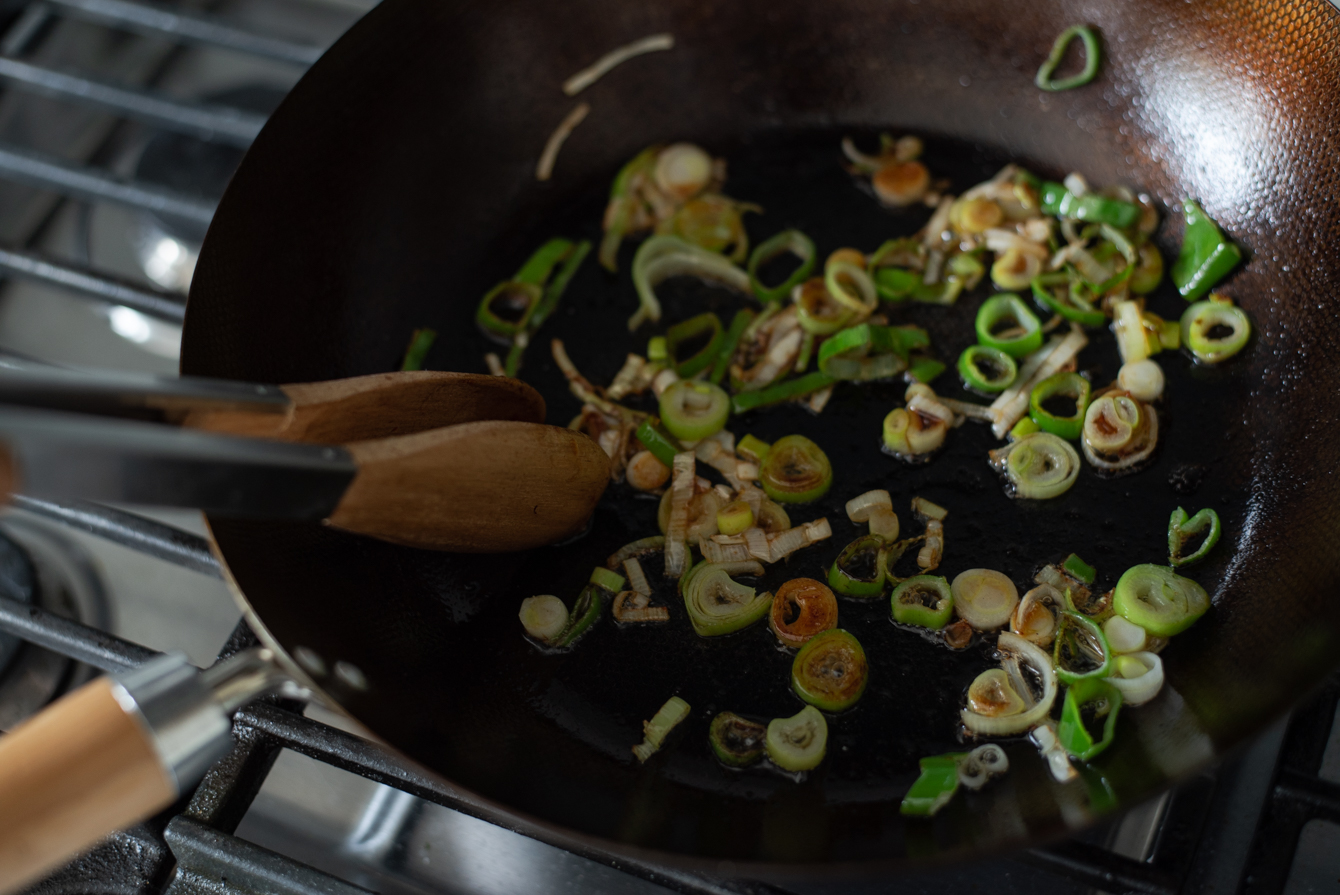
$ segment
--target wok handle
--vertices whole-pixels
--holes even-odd
[[[177,796],[176,780],[163,766],[148,727],[118,702],[111,678],[99,678],[70,694],[0,738],[0,858],[0,893],[17,892],[114,831],[144,819],[170,804]]]

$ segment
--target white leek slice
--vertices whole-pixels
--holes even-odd
[[[987,569],[970,569],[959,574],[951,583],[955,612],[975,629],[984,631],[1000,627],[1008,623],[1019,599],[1017,590],[1013,582],[1002,573]]]
[[[558,636],[567,626],[569,615],[566,605],[555,595],[538,595],[524,599],[521,604],[519,617],[528,635],[542,642],[548,643]]]
[[[1122,673],[1131,662],[1137,662],[1144,667],[1145,672],[1134,677],[1128,677],[1120,673],[1111,676],[1106,680],[1119,690],[1125,703],[1134,707],[1150,701],[1160,692],[1164,682],[1164,671],[1160,656],[1151,652],[1137,652],[1122,656],[1117,661],[1118,671]]]
[[[659,749],[665,738],[672,729],[689,716],[690,705],[678,697],[671,697],[648,722],[644,722],[644,741],[631,748],[639,762],[644,762]]]
[[[997,646],[1007,662],[1023,662],[1029,665],[1042,683],[1042,695],[1032,707],[1017,713],[991,717],[974,712],[966,708],[961,710],[961,720],[971,733],[987,736],[1007,736],[1020,734],[1040,724],[1048,717],[1057,694],[1057,677],[1050,656],[1035,645],[1014,634],[1004,632],[999,637]],[[1031,698],[1032,694],[1027,692],[1018,692],[1025,699]]]
[[[1148,639],[1148,635],[1146,630],[1120,616],[1115,615],[1103,622],[1103,630],[1113,654],[1137,653],[1145,650]]]

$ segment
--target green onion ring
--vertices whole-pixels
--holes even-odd
[[[1039,89],[1054,92],[1069,90],[1090,83],[1097,75],[1101,60],[1101,51],[1099,39],[1093,29],[1086,25],[1076,25],[1066,29],[1056,39],[1049,55],[1037,72],[1035,83]],[[1070,43],[1076,37],[1080,38],[1084,46],[1085,56],[1085,66],[1081,72],[1068,78],[1053,79],[1053,74],[1064,58]]]
[[[863,648],[855,637],[843,629],[832,629],[814,636],[800,648],[793,662],[791,679],[794,692],[804,701],[824,711],[837,712],[849,708],[857,702],[865,691],[868,680],[868,664]]]
[[[793,291],[793,301],[796,306],[799,323],[805,331],[820,336],[829,335],[849,325],[856,315],[853,311],[837,301],[829,291],[823,278],[813,277],[799,284]]]
[[[639,300],[639,310],[629,319],[629,331],[635,330],[647,320],[658,321],[661,316],[661,307],[654,288],[662,281],[674,276],[689,275],[720,282],[749,295],[750,289],[748,274],[723,256],[694,245],[675,236],[657,235],[646,240],[639,248],[634,258],[633,279]]]
[[[1133,566],[1121,576],[1113,593],[1113,608],[1117,614],[1158,637],[1171,637],[1186,629],[1209,609],[1209,596],[1197,582],[1179,575],[1170,568],[1151,564]]]
[[[1020,358],[1038,349],[1044,340],[1040,322],[1016,293],[1002,293],[985,300],[978,312],[975,322],[975,329],[979,343],[999,350],[1015,358]],[[991,333],[998,325],[1012,320],[1025,333],[1011,338],[1000,338]]]
[[[1005,473],[1013,492],[1013,496],[1026,499],[1049,499],[1067,492],[1077,479],[1080,465],[1079,456],[1070,444],[1058,436],[1045,432],[1035,432],[991,454],[993,467]]]
[[[880,554],[886,543],[884,538],[874,535],[866,535],[856,539],[845,547],[830,568],[827,581],[831,589],[844,595],[858,597],[873,597],[882,593],[886,582],[885,568],[880,561]],[[858,569],[857,565],[867,563],[870,570]]]
[[[788,435],[774,443],[759,468],[759,481],[768,497],[779,503],[807,503],[819,499],[827,492],[832,482],[832,468],[829,459],[819,446],[809,439],[799,435]]]
[[[807,705],[797,714],[789,718],[771,720],[767,727],[765,746],[769,760],[784,770],[794,772],[806,771],[818,766],[825,756],[828,732],[826,721],[822,713],[811,705]]]
[[[724,335],[721,321],[715,313],[705,312],[671,326],[666,333],[666,343],[669,361],[678,376],[684,379],[690,379],[716,362]],[[707,332],[711,334],[706,344],[692,356],[681,360],[678,355],[680,345]]]
[[[828,264],[825,271],[824,282],[829,293],[839,304],[862,316],[872,313],[878,306],[879,297],[873,282],[864,268],[847,261],[836,261]],[[853,288],[848,288],[844,279],[851,283]]]
[[[999,349],[983,345],[971,345],[959,357],[957,367],[966,386],[970,389],[983,393],[992,394],[1001,392],[1013,384],[1018,374],[1018,368],[1014,358]],[[995,374],[987,373],[983,366],[988,366],[995,369]]]
[[[753,292],[761,301],[768,303],[781,301],[800,283],[809,277],[816,261],[816,250],[813,241],[800,230],[788,229],[777,234],[757,246],[749,258],[747,270]],[[774,287],[764,287],[758,276],[758,268],[786,253],[790,253],[798,257],[801,263],[782,283]]]
[[[730,712],[722,712],[712,720],[709,730],[709,743],[718,760],[730,767],[744,767],[755,763],[760,760],[764,752],[767,730],[766,726],[748,720]]]
[[[723,429],[729,417],[731,408],[730,398],[724,390],[710,383],[693,380],[682,380],[673,384],[662,393],[659,406],[661,422],[672,436],[685,441],[697,441],[715,434]]]
[[[1030,416],[1042,430],[1069,440],[1078,439],[1083,431],[1091,390],[1089,381],[1075,372],[1061,372],[1044,379],[1033,388],[1029,398]],[[1075,401],[1075,412],[1072,416],[1059,417],[1046,410],[1043,403],[1055,396],[1069,397]]]
[[[954,602],[950,585],[944,577],[925,575],[918,575],[905,580],[894,589],[891,599],[892,614],[895,621],[927,628],[933,630],[941,630],[949,621],[953,612]]]
[[[1060,612],[1058,617],[1053,646],[1053,659],[1058,678],[1062,683],[1071,684],[1081,680],[1105,677],[1111,671],[1112,651],[1105,635],[1099,625],[1085,616],[1070,612]]]
[[[1188,307],[1181,319],[1181,340],[1198,360],[1207,363],[1218,363],[1235,355],[1245,347],[1251,335],[1251,325],[1247,314],[1240,308],[1227,301],[1211,300],[1196,302]],[[1229,336],[1213,337],[1209,334],[1218,325],[1233,330]]]
[[[1055,280],[1065,281],[1069,278],[1062,274],[1036,276],[1030,285],[1036,303],[1043,309],[1060,315],[1065,319],[1077,322],[1086,327],[1100,327],[1108,321],[1106,315],[1100,310],[1080,306],[1072,290],[1067,290],[1066,300],[1059,297],[1051,291],[1051,286],[1060,284]]]
[[[757,622],[768,613],[774,596],[769,592],[757,593],[755,589],[736,582],[731,578],[732,574],[762,575],[762,567],[757,562],[727,563],[704,563],[697,564],[681,581],[686,609],[695,632],[702,637],[718,636],[734,632]]]

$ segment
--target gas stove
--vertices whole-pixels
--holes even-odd
[[[34,888],[33,892],[209,893],[505,893],[858,893],[895,890],[934,893],[978,889],[1004,893],[1303,893],[1334,891],[1340,876],[1340,731],[1335,721],[1340,678],[1333,678],[1305,706],[1231,760],[1142,807],[1069,841],[1032,851],[866,883],[816,878],[779,887],[742,878],[730,865],[706,876],[597,853],[574,854],[492,823],[491,810],[383,749],[342,716],[272,700],[246,707],[234,720],[235,748],[191,795],[163,815],[113,837]],[[227,0],[158,6],[121,0],[2,0],[0,9],[0,363],[16,358],[72,367],[175,374],[185,296],[205,228],[228,178],[267,116],[321,51],[372,5],[372,0]],[[170,649],[203,667],[254,642],[210,555],[199,514],[60,504],[18,498],[0,522],[0,730],[13,725],[101,670],[122,670]]]

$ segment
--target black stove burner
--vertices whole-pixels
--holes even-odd
[[[0,532],[0,595],[15,601],[28,604],[33,604],[37,585],[35,570],[29,557],[22,547],[6,535]],[[8,670],[21,646],[21,642],[14,636],[0,632],[0,677]]]

